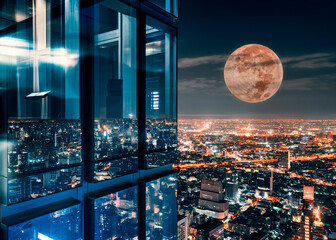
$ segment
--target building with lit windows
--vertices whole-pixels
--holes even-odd
[[[177,239],[176,173],[171,170],[176,159],[177,137],[177,79],[176,64],[177,0],[33,0],[5,0],[0,3],[0,208],[1,240],[28,239]]]
[[[290,151],[283,151],[285,152],[280,152],[280,154],[278,162],[279,167],[284,169],[289,170],[290,168]]]
[[[228,215],[229,203],[228,201],[224,200],[224,192],[223,185],[220,181],[207,179],[203,179],[201,185],[200,197],[198,202],[198,206],[195,210],[198,214],[203,214],[209,217],[222,220],[226,219]]]
[[[293,235],[291,239],[296,240],[320,240],[324,239],[324,225],[321,220],[321,212],[320,208],[314,205],[314,186],[303,186],[303,201],[297,213],[293,216],[292,223],[293,221],[292,227]]]
[[[177,240],[187,240],[188,238],[188,217],[182,215],[178,215],[177,232]]]

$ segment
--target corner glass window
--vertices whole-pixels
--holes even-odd
[[[177,129],[176,106],[176,36],[174,29],[150,17],[147,17],[146,34],[146,147],[147,151],[173,148],[177,146]]]
[[[57,1],[53,4],[47,1],[36,1],[30,2],[24,1],[20,7],[23,12],[24,20],[1,31],[0,38],[0,81],[6,82],[7,94],[7,109],[8,119],[7,123],[8,155],[8,173],[3,174],[11,176],[32,171],[44,171],[51,168],[67,167],[81,162],[81,135],[80,110],[79,49],[78,0],[69,0],[67,1]]]
[[[122,157],[136,154],[137,150],[138,133],[137,108],[136,79],[136,23],[135,10],[115,0],[106,0],[94,5],[94,72],[95,76],[94,85],[94,104],[95,112],[94,135],[94,160],[96,161]]]

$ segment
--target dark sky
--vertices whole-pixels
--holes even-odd
[[[277,118],[336,119],[336,1],[308,0],[304,1],[288,0],[249,1],[199,0],[179,0],[179,21],[178,38],[179,60],[179,118],[201,117],[236,118],[242,117],[261,118]],[[271,98],[265,102],[253,104],[243,102],[237,99],[230,93],[225,84],[223,74],[223,70],[226,59],[237,48],[249,43],[256,43],[264,45],[272,49],[279,57],[283,65],[284,73],[283,82],[278,92]]]

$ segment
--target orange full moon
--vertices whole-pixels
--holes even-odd
[[[281,62],[278,56],[270,49],[262,45],[256,44],[248,44],[239,48],[232,53],[227,60],[224,69],[224,77],[227,87],[234,96],[243,101],[251,103],[256,103],[264,101],[272,97],[277,92],[281,85],[283,77],[283,70]]]

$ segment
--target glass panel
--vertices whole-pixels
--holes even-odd
[[[64,169],[51,171],[23,177],[13,178],[8,180],[8,204],[12,204],[36,198],[41,197],[55,193],[78,187],[81,185],[81,173],[82,175],[81,167],[73,167]]]
[[[175,149],[171,149],[171,150],[156,152],[150,153],[145,155],[148,168],[153,168],[170,164],[175,163],[175,162],[177,158],[177,150]]]
[[[12,226],[8,226],[8,240],[27,240],[44,239],[48,240],[53,239],[76,240],[82,239],[81,228],[81,204],[73,206],[60,210],[41,216],[32,219]]]
[[[81,162],[81,129],[80,120],[8,120],[8,140],[11,144],[8,150],[8,171],[9,175],[17,174],[34,170],[43,170],[48,168],[72,165],[77,164]]]
[[[42,0],[37,1],[16,3],[18,9],[25,9],[22,20],[25,20],[16,24],[15,28],[11,28],[6,31],[7,35],[0,35],[0,63],[1,80],[7,81],[8,97],[8,138],[9,142],[8,155],[8,174],[13,175],[33,170],[44,170],[50,168],[78,164],[81,160],[81,149],[80,103],[79,99],[80,91],[78,58],[79,54],[78,11],[78,0],[55,1],[51,2]],[[18,17],[18,12],[13,10],[12,14]]]
[[[117,159],[109,161],[105,161],[96,163],[92,163],[94,164],[94,181],[103,181],[113,179],[117,177],[123,176],[137,171],[137,157],[126,157],[128,158]]]
[[[165,10],[166,11],[171,13],[177,16],[177,0],[147,0],[150,2]]]
[[[94,131],[95,143],[95,151],[94,160],[109,159],[115,157],[123,157],[129,155],[136,154],[138,134],[137,121],[136,84],[136,25],[135,10],[114,0],[107,0],[99,3],[94,6],[94,29],[95,35],[94,40],[95,70],[95,96],[94,100],[95,112],[95,127]]]
[[[138,206],[137,208],[138,191],[137,187],[132,187],[125,190],[120,191],[95,199],[94,206],[94,240],[117,239],[138,239]]]
[[[177,235],[177,202],[176,198],[177,190],[177,174],[171,174],[171,175],[160,178],[146,183],[146,239],[166,240],[167,239],[176,239]]]
[[[146,124],[147,150],[164,149],[175,147],[177,146],[177,130],[176,107],[176,45],[175,31],[167,26],[147,16],[146,37],[146,117],[147,119]]]

